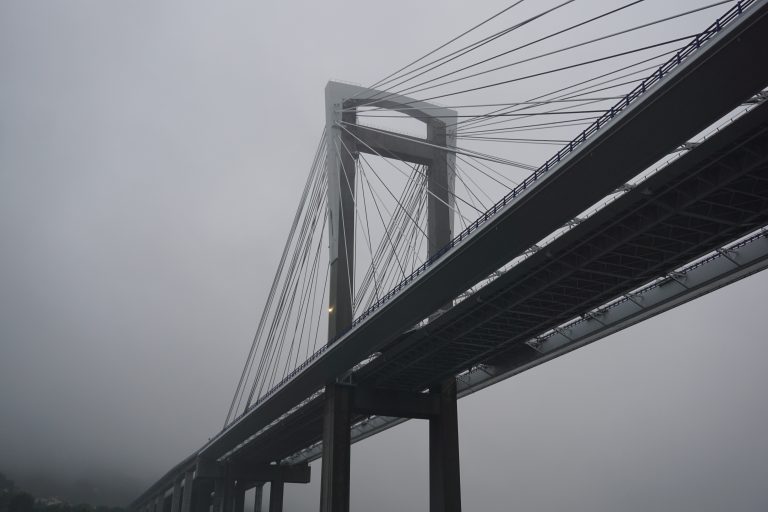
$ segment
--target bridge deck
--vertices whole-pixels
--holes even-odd
[[[538,252],[529,257],[425,327],[406,334],[385,348],[379,357],[353,374],[356,384],[420,392],[433,383],[480,363],[524,366],[541,355],[526,343],[536,336],[632,290],[768,223],[768,102],[764,103],[701,145],[669,165]],[[236,455],[255,462],[282,459],[320,440],[322,429],[322,397],[315,398],[248,445]]]

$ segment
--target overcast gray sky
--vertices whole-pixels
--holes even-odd
[[[67,479],[107,477],[124,481],[134,495],[221,428],[324,122],[323,89],[329,78],[369,84],[504,7],[508,2],[361,1],[287,2],[0,1],[0,471],[15,475],[45,474]],[[459,403],[464,510],[675,511],[768,510],[767,349],[763,323],[768,276],[758,275],[467,398]],[[353,447],[352,507],[356,510],[427,510],[427,432],[425,424],[414,420]],[[312,484],[286,489],[286,510],[316,510],[319,474],[315,463]],[[648,0],[646,17],[684,10],[705,2]],[[604,2],[578,0],[559,24],[606,9]],[[685,20],[694,33],[727,8],[723,6]],[[472,100],[511,101],[503,90]],[[520,157],[538,164],[539,152]]]

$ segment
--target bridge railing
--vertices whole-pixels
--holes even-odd
[[[496,203],[460,232],[449,242],[363,312],[355,318],[350,326],[341,332],[327,345],[320,348],[276,385],[254,402],[250,409],[256,407],[318,358],[335,342],[374,313],[427,270],[447,252],[461,243],[504,208],[555,167],[565,158],[648,91],[734,20],[758,0],[741,0],[682,48],[627,94],[551,157]]]

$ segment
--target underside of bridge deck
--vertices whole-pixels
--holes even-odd
[[[426,326],[406,333],[384,350],[379,357],[353,374],[350,382],[363,386],[420,392],[449,375],[455,375],[473,364],[523,366],[541,355],[525,342],[541,333],[631,290],[768,223],[768,103],[763,104],[701,145],[691,151],[568,232]],[[281,459],[322,439],[322,396],[316,397],[237,453],[253,463]],[[353,424],[366,416],[358,412],[350,418]]]

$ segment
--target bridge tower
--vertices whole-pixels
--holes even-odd
[[[355,172],[359,152],[388,157],[427,166],[427,248],[429,257],[450,241],[453,235],[454,218],[455,154],[448,149],[455,146],[456,111],[400,95],[338,82],[329,82],[325,89],[326,111],[329,244],[329,345],[351,326],[353,320],[355,208]],[[428,418],[429,423],[430,512],[460,511],[460,482],[455,379],[434,384],[427,399],[421,393],[410,396],[385,390],[361,390],[341,382],[330,382],[326,384],[321,483],[321,512],[345,512],[349,511],[350,449],[350,428],[353,415],[362,412],[392,416]],[[422,139],[377,129],[367,129],[357,124],[357,109],[368,105],[405,114],[426,124],[426,138]],[[417,404],[423,404],[423,412]]]

